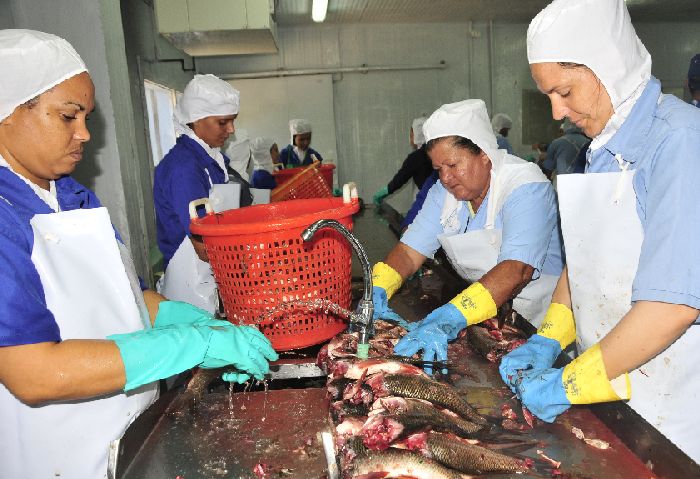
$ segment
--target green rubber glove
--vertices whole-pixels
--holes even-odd
[[[186,302],[176,301],[163,301],[159,303],[158,311],[153,326],[155,328],[178,325],[198,324],[214,326],[222,324],[222,320],[214,319],[213,315],[206,311]]]
[[[266,337],[255,328],[248,326],[236,326],[222,321],[220,325],[177,325],[137,331],[131,333],[112,335],[107,338],[114,341],[119,348],[125,368],[126,380],[124,391],[128,391],[160,379],[169,377],[196,366],[207,368],[214,368],[232,365],[241,373],[248,374],[260,380],[270,371],[268,361],[279,359]]]
[[[380,206],[383,200],[389,195],[388,186],[385,186],[374,194],[373,199],[373,201],[376,206]]]

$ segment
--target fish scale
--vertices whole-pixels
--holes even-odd
[[[470,479],[471,477],[452,470],[435,461],[407,451],[393,450],[378,452],[370,452],[356,457],[353,463],[352,472],[352,477],[358,479],[371,479],[389,477],[409,477],[419,479]]]
[[[455,389],[448,385],[418,376],[396,375],[386,375],[384,378],[384,384],[388,391],[397,396],[408,397],[422,399],[429,401],[435,404],[446,408],[477,424],[483,425],[487,423],[487,420],[477,412],[474,408],[458,395]]]

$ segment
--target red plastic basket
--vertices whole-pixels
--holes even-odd
[[[284,201],[294,199],[322,198],[332,196],[332,191],[329,187],[319,171],[320,163],[315,160],[311,165],[303,168],[287,182],[277,187],[271,191],[270,200],[272,202]]]
[[[275,171],[273,172],[277,185],[280,186],[286,183],[307,167],[295,167],[297,168],[292,168]],[[320,174],[330,189],[332,190],[333,186],[333,177],[336,166],[332,164],[326,164],[322,163],[319,167]]]
[[[303,348],[324,342],[346,328],[345,320],[320,309],[282,309],[260,323],[261,316],[288,301],[325,299],[347,309],[351,301],[351,247],[344,237],[332,229],[321,229],[308,244],[303,242],[301,232],[318,219],[335,219],[348,228],[352,229],[352,215],[360,209],[357,198],[346,204],[342,198],[318,198],[252,206],[193,219],[190,226],[192,233],[202,236],[229,321],[235,324],[257,324],[277,351]]]

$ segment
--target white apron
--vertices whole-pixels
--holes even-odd
[[[187,302],[214,314],[218,304],[218,291],[210,264],[199,259],[195,251],[190,238],[186,235],[168,264],[165,273],[158,282],[157,291],[169,299]],[[214,184],[209,177],[210,187],[209,202],[214,212],[221,212],[239,207],[241,185],[236,183]]]
[[[568,275],[573,309],[577,330],[577,348],[580,353],[601,340],[631,308],[632,285],[637,269],[643,237],[643,229],[636,210],[636,198],[632,181],[635,171],[627,171],[624,165],[619,173],[570,174],[559,177],[559,200],[562,230],[567,257]],[[700,461],[700,438],[696,421],[689,420],[700,399],[700,382],[694,377],[700,365],[700,325],[694,324],[676,342],[653,359],[630,373],[632,397],[628,404],[637,412],[697,462]]]
[[[452,265],[460,276],[470,282],[475,282],[496,266],[502,242],[502,232],[494,227],[497,214],[512,191],[524,184],[548,181],[538,167],[511,155],[504,155],[502,159],[492,158],[492,169],[485,229],[466,232],[455,236],[455,225],[459,228],[456,211],[451,215],[446,211],[455,207],[457,200],[449,193],[444,205],[442,218],[446,218],[444,226],[447,232],[438,237],[440,243]],[[551,300],[551,296],[558,280],[558,275],[541,274],[539,278],[528,283],[513,301],[513,308],[536,327],[540,326]]]
[[[118,247],[106,208],[100,208],[35,215],[31,221],[34,235],[32,258],[41,278],[47,304],[59,326],[62,339],[102,339],[111,334],[125,333],[151,327],[133,264],[126,248]],[[88,400],[57,403],[31,408],[18,400],[0,383],[0,422],[4,431],[0,435],[0,449],[2,453],[0,476],[10,478],[38,478],[87,479],[107,477],[107,461],[110,442],[120,438],[134,419],[154,401],[157,395],[157,382],[140,388],[127,394],[119,393]]]

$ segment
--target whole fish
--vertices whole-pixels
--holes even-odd
[[[432,380],[423,376],[396,374],[378,374],[366,381],[372,387],[375,397],[384,397],[389,395],[422,399],[457,413],[465,419],[477,424],[483,425],[487,424],[487,420],[482,416],[464,399],[458,393],[452,386]]]
[[[354,459],[351,473],[348,477],[359,479],[402,478],[408,477],[418,479],[471,479],[472,476],[465,475],[447,468],[435,461],[405,450],[389,450],[380,452],[374,451],[365,454],[359,455]]]
[[[483,429],[483,425],[471,422],[448,410],[440,409],[431,403],[420,399],[396,397],[388,397],[379,399],[380,405],[390,414],[400,419],[405,417],[410,425],[416,424],[429,425],[435,430],[446,431],[465,436],[475,433]]]
[[[436,432],[432,432],[428,435],[427,444],[427,450],[435,460],[451,468],[462,472],[479,474],[501,472],[522,472],[527,471],[532,463],[531,459],[519,459],[461,440],[455,436]]]

